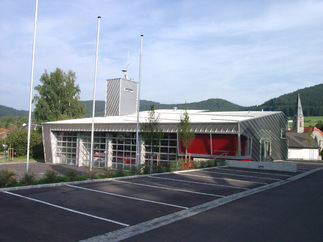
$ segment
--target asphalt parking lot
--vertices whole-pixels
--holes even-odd
[[[269,200],[280,201],[282,207],[287,205],[282,202],[287,198],[289,203],[293,203],[292,196],[276,192],[280,189],[287,189],[291,184],[295,186],[304,180],[314,177],[312,188],[323,188],[322,183],[322,172],[323,163],[298,162],[298,173],[259,170],[225,167],[220,167],[163,174],[91,181],[28,189],[2,189],[0,196],[0,241],[78,241],[82,240],[93,241],[118,241],[122,240],[135,241],[188,241],[205,240],[222,241],[226,238],[230,241],[248,241],[247,239],[261,238],[261,235],[243,236],[234,237],[231,225],[229,232],[222,228],[221,233],[217,230],[228,220],[230,224],[240,224],[260,227],[265,220],[261,212],[262,204]],[[249,203],[255,215],[254,222],[250,217],[250,213],[246,209]],[[239,204],[243,204],[243,209],[248,215],[238,214]],[[317,232],[311,241],[315,241],[316,236],[321,236],[323,232]],[[281,211],[280,215],[285,218],[292,215],[292,211],[285,216]],[[302,190],[298,188],[289,188],[296,191],[294,195]],[[323,202],[322,194],[315,203]],[[316,214],[322,214],[323,209],[319,209]],[[257,219],[260,220],[258,225],[254,224]],[[251,199],[260,196],[256,201]],[[267,219],[271,213],[267,211]],[[266,196],[265,202],[261,196]],[[275,210],[280,210],[278,204]],[[231,205],[236,206],[230,210]],[[220,213],[225,208],[226,212]],[[267,194],[272,191],[273,195]],[[238,225],[236,229],[240,232]],[[305,185],[301,185],[305,190]]]

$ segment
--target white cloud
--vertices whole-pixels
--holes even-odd
[[[70,69],[77,73],[77,83],[81,86],[81,100],[92,99],[97,22],[97,16],[102,15],[101,24],[97,88],[97,99],[105,100],[105,79],[122,76],[120,70],[126,67],[127,52],[131,54],[130,76],[138,80],[139,60],[140,34],[144,34],[141,98],[164,103],[171,103],[199,101],[209,98],[222,98],[244,106],[260,104],[269,99],[308,86],[322,83],[323,69],[320,64],[323,60],[323,3],[319,1],[291,1],[287,0],[274,2],[254,1],[209,1],[205,0],[177,1],[161,1],[135,0],[107,1],[103,0],[87,1],[44,1],[39,1],[35,69],[35,86],[46,68],[49,72],[59,67],[66,71]],[[1,51],[0,60],[0,104],[21,109],[28,109],[34,10],[34,3],[27,1],[2,1],[0,8]],[[15,19],[9,18],[15,14]]]

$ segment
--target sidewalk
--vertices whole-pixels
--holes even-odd
[[[90,170],[86,167],[78,167],[66,165],[59,164],[55,164],[40,162],[30,162],[29,165],[29,173],[33,173],[39,178],[40,178],[44,175],[47,170],[52,170],[56,171],[60,175],[66,175],[67,170],[74,170],[82,174],[88,174]],[[26,172],[26,166],[27,168],[26,162],[20,163],[11,163],[10,162],[6,163],[0,164],[0,170],[5,169],[12,169],[16,171],[17,172],[17,176],[21,178]]]

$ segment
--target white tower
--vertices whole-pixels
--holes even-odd
[[[304,118],[303,111],[301,103],[301,101],[299,93],[298,92],[297,103],[297,104],[294,117],[293,120],[293,132],[300,133],[304,133]]]
[[[106,88],[105,112],[105,116],[116,116],[125,115],[129,114],[136,113],[138,83],[130,79],[120,78],[114,79],[109,79],[105,82],[107,83]]]

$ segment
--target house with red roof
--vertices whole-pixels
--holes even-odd
[[[11,131],[9,129],[1,128],[0,129],[0,139],[4,139],[8,136],[6,135]]]
[[[303,132],[310,133],[312,138],[316,141],[317,141],[318,145],[319,145],[321,150],[323,149],[323,132],[319,129],[316,127],[305,127]]]

